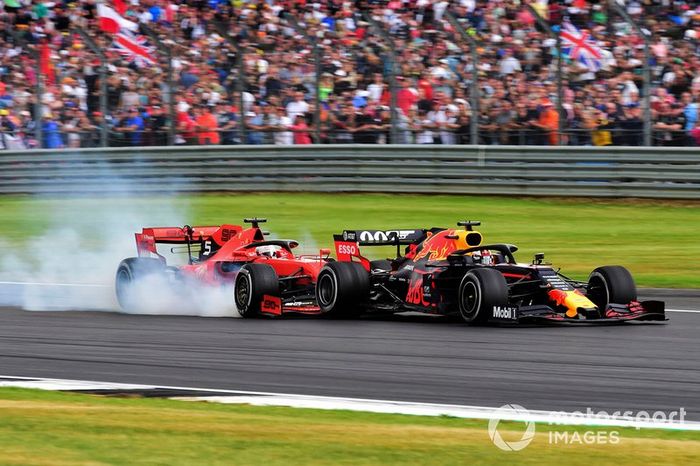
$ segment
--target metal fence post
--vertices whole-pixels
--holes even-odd
[[[389,79],[390,93],[391,132],[391,144],[396,144],[398,140],[398,126],[397,103],[396,68],[396,51],[393,38],[366,12],[361,13],[366,22],[382,37],[385,47],[389,51],[391,63]]]
[[[246,130],[244,100],[243,94],[245,90],[244,85],[245,71],[244,50],[229,33],[224,23],[216,22],[215,26],[220,35],[233,47],[236,52],[236,62],[238,70],[238,76],[236,80],[236,89],[239,94],[239,126],[241,141],[242,145],[246,143]]]
[[[536,20],[539,25],[556,41],[557,61],[556,75],[557,85],[557,111],[559,115],[558,134],[557,140],[560,145],[561,143],[564,130],[564,124],[565,116],[563,108],[563,76],[562,63],[561,38],[559,32],[554,32],[546,20],[540,16],[538,12],[529,4],[525,4],[526,7]]]
[[[470,103],[472,114],[470,121],[470,142],[473,146],[478,144],[478,129],[479,109],[480,89],[478,81],[479,76],[478,73],[478,42],[460,23],[454,15],[447,9],[443,15],[451,25],[459,34],[463,40],[469,44],[470,52],[472,63],[472,81],[470,87]]]
[[[650,45],[651,32],[635,23],[626,11],[624,7],[614,0],[610,0],[609,4],[628,24],[632,26],[635,30],[642,38],[644,42],[644,59],[643,76],[644,112],[644,146],[652,146],[651,106],[650,108],[651,97],[650,94],[651,90],[650,81],[651,83],[650,66]]]
[[[167,76],[168,98],[168,117],[169,121],[168,130],[168,145],[175,145],[175,139],[176,118],[175,107],[175,89],[172,62],[172,48],[164,44],[156,33],[151,28],[144,24],[141,24],[140,27],[149,37],[154,43],[159,52],[163,53],[165,56],[167,61],[166,72]]]
[[[39,149],[43,147],[43,116],[42,100],[44,89],[43,77],[40,71],[41,66],[40,65],[39,53],[35,49],[32,53],[36,67],[36,82],[35,89],[36,97],[34,105],[35,129],[35,135]]]
[[[292,14],[285,12],[282,18],[300,35],[304,37],[306,41],[311,44],[314,58],[315,70],[315,79],[314,83],[315,89],[314,93],[315,103],[314,120],[315,134],[317,143],[321,143],[321,127],[320,108],[321,104],[320,97],[321,58],[321,51],[316,37],[309,35],[305,29],[299,24]]]
[[[34,93],[35,91],[34,110],[35,126],[34,135],[36,139],[38,148],[43,148],[43,127],[43,116],[41,99],[43,95],[43,76],[41,72],[40,59],[40,53],[33,47],[28,47],[26,41],[21,36],[20,32],[15,29],[11,29],[11,33],[15,41],[16,45],[20,45],[23,49],[28,51],[34,62],[36,79]]]
[[[100,82],[100,90],[99,103],[100,111],[103,117],[103,121],[100,128],[100,147],[108,147],[108,128],[104,119],[107,115],[107,94],[106,71],[106,66],[107,60],[101,49],[88,34],[85,30],[80,27],[74,27],[74,31],[80,35],[83,41],[99,59],[100,63],[98,74]]]

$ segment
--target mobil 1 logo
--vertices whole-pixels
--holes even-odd
[[[497,306],[493,306],[492,313],[492,319],[516,321],[517,319],[517,307]]]

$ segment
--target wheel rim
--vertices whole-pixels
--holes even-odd
[[[245,309],[249,306],[251,293],[251,285],[249,281],[249,277],[247,274],[243,274],[241,278],[236,281],[236,293],[235,291],[236,304],[239,309]]]
[[[330,306],[334,303],[335,299],[335,284],[333,278],[328,274],[323,274],[319,279],[317,284],[318,294],[318,300],[320,305],[324,307]]]
[[[592,275],[588,280],[588,289],[586,294],[591,301],[600,309],[604,311],[610,301],[610,294],[608,291],[608,284],[603,276],[597,273]]]
[[[473,281],[469,280],[463,285],[460,297],[460,309],[464,317],[471,320],[478,312],[479,300],[479,290],[477,285]]]
[[[598,274],[593,274],[589,279],[589,283],[587,291],[587,297],[598,307],[603,310],[607,305],[609,301],[609,294],[607,284],[604,278]]]

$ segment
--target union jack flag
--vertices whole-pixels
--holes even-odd
[[[566,55],[573,60],[577,60],[584,65],[590,70],[595,72],[601,69],[603,60],[603,50],[599,47],[597,47],[587,31],[581,31],[570,23],[563,23],[560,31],[560,35],[562,47],[562,53]]]
[[[154,54],[155,48],[147,45],[146,37],[140,35],[136,35],[129,32],[120,32],[114,35],[113,45],[112,49],[121,55],[130,62],[134,63],[140,68],[152,65],[157,61]]]

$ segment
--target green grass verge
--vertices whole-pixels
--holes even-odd
[[[502,452],[493,445],[487,434],[487,421],[273,407],[258,407],[153,399],[127,399],[10,388],[0,389],[0,463],[16,465],[146,464],[183,465],[203,464],[208,465],[407,465],[553,464],[586,465],[595,464],[636,465],[642,461],[648,464],[695,464],[700,456],[700,432],[606,428],[597,430],[618,432],[619,444],[550,444],[550,430],[585,433],[595,428],[536,425],[536,436],[527,448],[518,452]],[[513,422],[499,424],[499,431],[506,440],[518,440],[523,433],[522,424]]]
[[[697,237],[700,224],[700,204],[689,202],[542,199],[538,198],[517,199],[501,197],[357,194],[285,194],[230,194],[169,197],[148,197],[140,199],[40,199],[18,196],[0,197],[0,232],[7,241],[5,248],[31,243],[31,237],[56,228],[61,219],[83,232],[85,244],[96,240],[92,230],[109,221],[112,226],[122,218],[134,220],[135,212],[141,222],[160,224],[165,212],[180,211],[181,221],[201,224],[240,223],[242,217],[254,215],[269,217],[268,228],[279,237],[293,237],[305,243],[325,247],[332,246],[332,234],[347,228],[415,228],[435,226],[452,226],[460,219],[481,219],[485,241],[514,243],[520,247],[519,259],[528,262],[534,252],[545,252],[548,260],[561,267],[562,272],[583,280],[594,267],[609,264],[621,264],[631,269],[639,285],[663,287],[700,287],[700,242]]]

